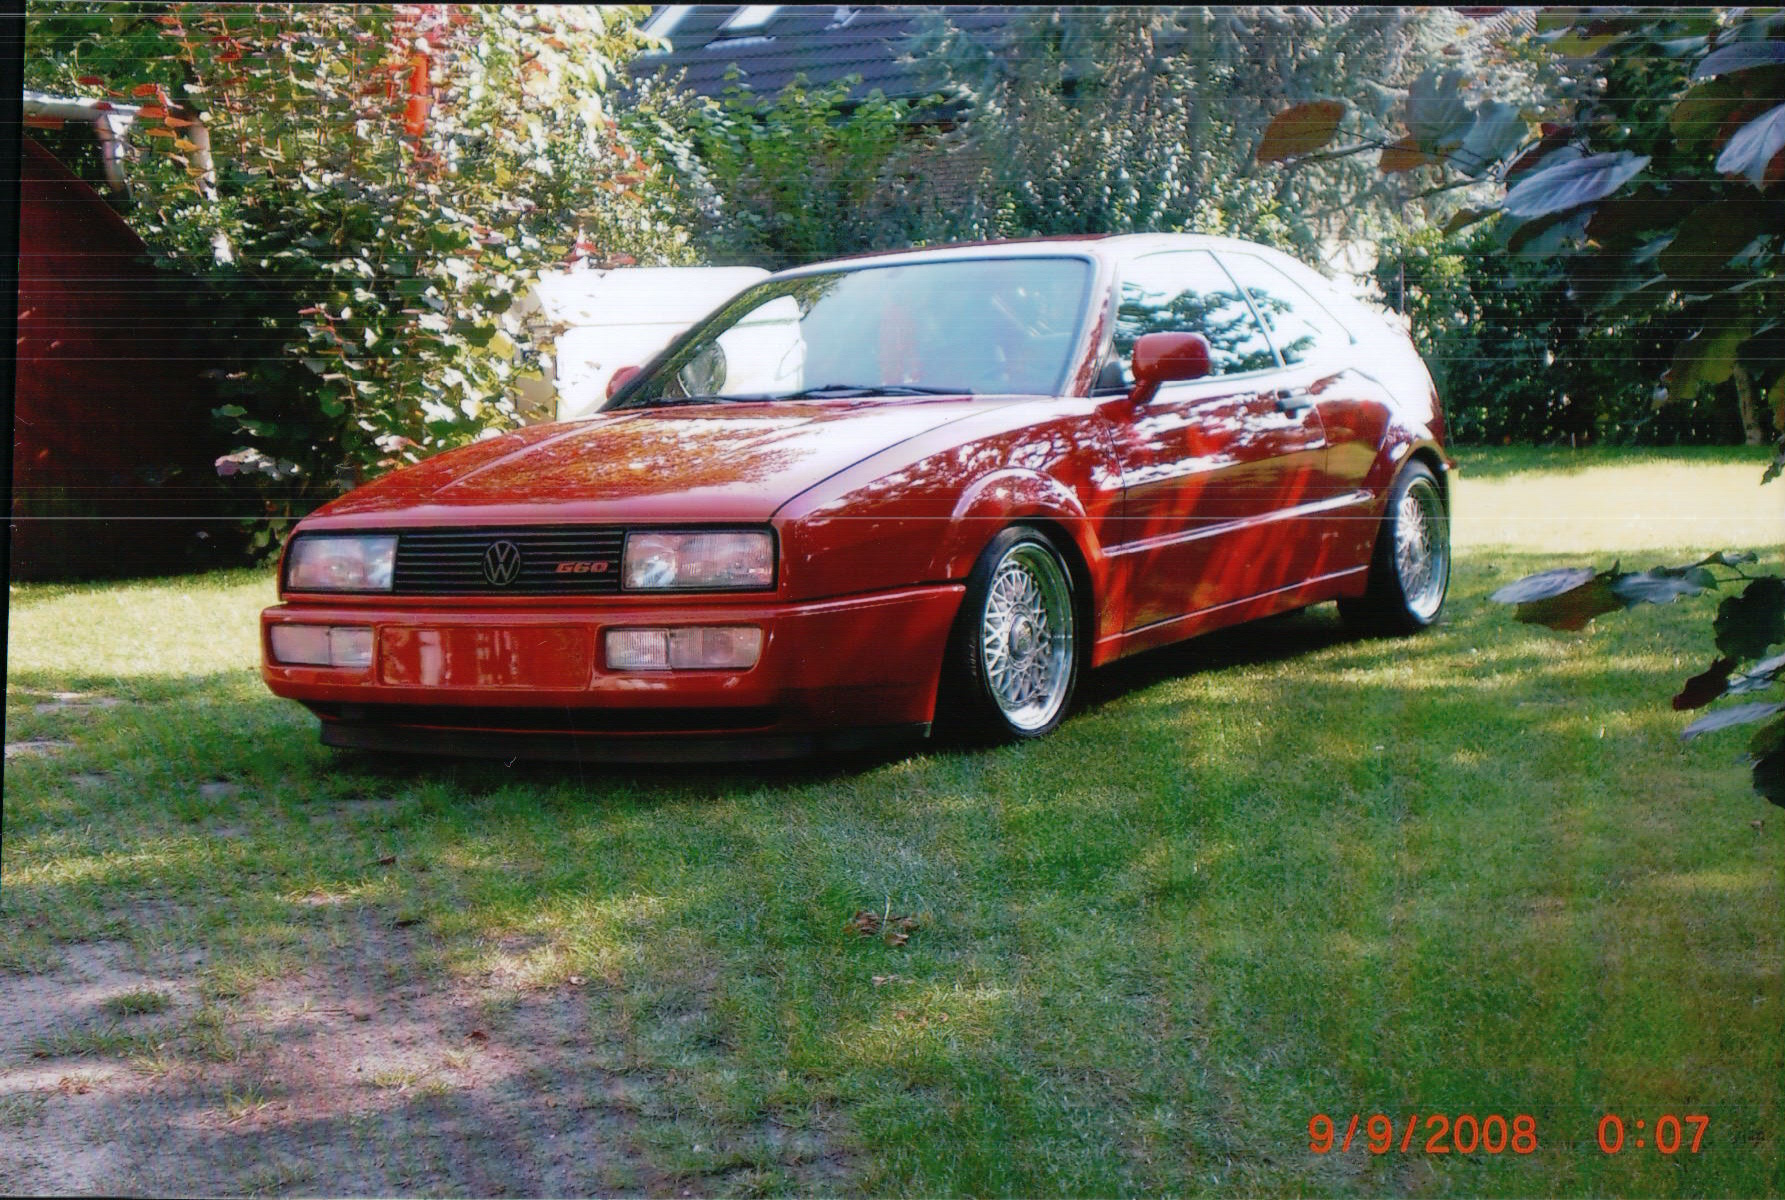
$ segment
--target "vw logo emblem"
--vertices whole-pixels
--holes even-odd
[[[490,544],[483,555],[482,568],[484,576],[491,585],[500,587],[509,585],[516,579],[520,571],[522,557],[520,548],[510,541],[500,540]]]

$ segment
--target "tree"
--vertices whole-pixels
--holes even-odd
[[[1785,106],[1776,100],[1785,81],[1785,14],[1740,10],[1658,10],[1573,17],[1567,10],[1538,19],[1539,40],[1565,67],[1548,108],[1533,112],[1484,95],[1466,96],[1460,72],[1429,72],[1409,91],[1403,111],[1407,134],[1384,148],[1367,138],[1337,153],[1325,149],[1355,110],[1326,101],[1295,105],[1277,114],[1258,157],[1287,163],[1332,152],[1350,157],[1379,147],[1381,170],[1449,172],[1501,184],[1505,194],[1454,219],[1452,229],[1493,215],[1501,246],[1532,256],[1549,256],[1566,269],[1570,296],[1592,312],[1665,323],[1673,351],[1660,377],[1664,399],[1688,398],[1730,379],[1741,394],[1745,429],[1751,443],[1763,440],[1763,395],[1781,445],[1768,479],[1785,469],[1785,323],[1770,317],[1782,295],[1778,269],[1785,215],[1777,185],[1785,174]]]
[[[669,222],[659,170],[627,145],[601,103],[619,62],[643,43],[632,27],[645,10],[518,6],[374,5],[63,5],[34,8],[27,38],[27,83],[53,91],[123,98],[144,106],[132,128],[138,152],[131,223],[169,267],[205,277],[190,320],[228,319],[234,331],[228,403],[217,411],[241,440],[218,468],[258,482],[273,517],[289,517],[368,475],[515,422],[510,382],[551,352],[551,344],[508,314],[511,303],[540,273],[586,257],[687,261],[686,237]],[[190,160],[194,121],[208,132],[218,177],[215,196],[200,192]],[[261,530],[260,545],[273,544],[277,525]]]
[[[1655,10],[1591,12],[1563,11],[1538,18],[1538,39],[1568,66],[1553,106],[1528,118],[1492,98],[1465,99],[1461,80],[1433,74],[1408,93],[1405,137],[1382,152],[1384,170],[1427,167],[1495,179],[1506,189],[1496,200],[1457,223],[1493,216],[1506,244],[1553,254],[1565,265],[1572,295],[1598,311],[1666,318],[1673,348],[1659,379],[1662,400],[1690,397],[1721,381],[1735,379],[1752,429],[1764,394],[1781,441],[1762,483],[1785,471],[1785,321],[1777,318],[1785,292],[1779,271],[1785,243],[1785,12],[1750,10]],[[1569,567],[1529,577],[1496,592],[1493,599],[1517,606],[1519,620],[1577,630],[1596,616],[1642,603],[1663,602],[1718,586],[1713,564],[1737,570],[1753,556],[1725,552],[1688,565],[1637,573]],[[1726,695],[1760,693],[1785,681],[1785,655],[1767,655],[1785,640],[1785,580],[1763,575],[1720,604],[1713,627],[1719,657],[1674,696],[1676,709],[1701,708]],[[1755,789],[1785,806],[1785,703],[1758,699],[1720,709],[1686,727],[1685,737],[1738,724],[1766,722],[1749,743]],[[1305,102],[1276,116],[1258,157],[1286,159],[1319,153],[1337,134],[1349,110]]]
[[[1406,202],[1408,187],[1347,156],[1300,156],[1288,170],[1274,171],[1254,159],[1259,137],[1278,108],[1293,98],[1379,89],[1384,95],[1457,32],[1457,17],[1439,11],[1392,8],[1332,12],[1313,8],[1087,7],[1034,10],[995,37],[973,38],[936,16],[913,50],[961,123],[948,152],[968,163],[970,183],[946,209],[956,215],[950,236],[1018,236],[1146,230],[1224,232],[1276,244],[1319,262],[1335,241],[1385,233]],[[1518,88],[1522,67],[1479,61],[1479,47],[1471,43],[1456,53]],[[1357,116],[1366,132],[1381,124],[1367,112]]]
[[[1380,241],[1374,271],[1377,290],[1407,318],[1412,336],[1445,398],[1448,437],[1456,444],[1559,443],[1567,445],[1725,443],[1740,435],[1734,403],[1719,390],[1657,408],[1651,401],[1656,378],[1669,362],[1673,347],[1667,323],[1594,311],[1570,292],[1567,270],[1551,256],[1508,252],[1490,220],[1447,234],[1437,224],[1399,231]]]
[[[621,124],[630,136],[672,167],[686,207],[683,216],[709,256],[719,261],[781,268],[877,249],[904,247],[923,240],[937,226],[936,210],[928,204],[917,165],[933,140],[919,118],[926,105],[888,99],[877,89],[855,103],[848,97],[859,76],[810,87],[802,75],[772,97],[756,94],[733,73],[721,99],[701,99],[653,82],[642,87]]]

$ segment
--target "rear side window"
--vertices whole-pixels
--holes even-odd
[[[1223,253],[1222,262],[1245,289],[1270,330],[1271,337],[1286,363],[1299,363],[1322,353],[1348,347],[1352,341],[1350,333],[1309,291],[1278,268],[1256,256],[1240,253]]]
[[[1211,349],[1211,377],[1273,368],[1278,365],[1264,332],[1240,289],[1207,251],[1187,251],[1152,255],[1133,261],[1123,268],[1114,336],[1113,359],[1099,383],[1100,389],[1116,387],[1115,370],[1121,370],[1120,387],[1132,386],[1130,364],[1134,343],[1143,335],[1161,332],[1196,332],[1208,339]]]

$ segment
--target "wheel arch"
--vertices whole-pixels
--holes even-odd
[[[1385,505],[1388,494],[1395,481],[1410,463],[1417,462],[1429,469],[1436,480],[1447,510],[1451,508],[1451,482],[1448,461],[1437,442],[1426,437],[1416,438],[1408,434],[1392,434],[1379,450],[1376,460],[1363,485],[1376,496],[1379,505]],[[1378,515],[1384,515],[1379,507]]]
[[[1013,519],[1006,527],[1017,525],[1033,528],[1046,535],[1064,559],[1074,591],[1074,613],[1081,634],[1078,638],[1081,670],[1090,668],[1098,633],[1096,622],[1097,609],[1095,584],[1086,556],[1069,529],[1060,522],[1046,515],[1030,515]]]
[[[1418,462],[1424,465],[1430,470],[1436,481],[1447,513],[1452,509],[1450,471],[1445,458],[1434,443],[1423,443],[1416,445],[1407,458],[1407,463]]]
[[[1098,565],[1102,555],[1080,500],[1060,482],[1038,472],[1021,469],[1008,469],[988,474],[963,492],[933,566],[932,578],[953,580],[966,578],[986,548],[1001,531],[1015,525],[1029,526],[1046,534],[1064,558],[1075,593],[1075,610],[1089,662],[1089,648],[1098,640]]]

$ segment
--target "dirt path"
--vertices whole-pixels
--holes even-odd
[[[177,963],[138,964],[122,944],[73,945],[53,974],[0,975],[0,1192],[12,1194],[455,1194],[472,1195],[687,1194],[688,1183],[654,1174],[628,1137],[646,1079],[600,1067],[586,997],[575,988],[525,994],[495,1007],[467,985],[388,984],[412,950],[403,932],[370,924],[328,964],[223,1006],[203,1004]]]

